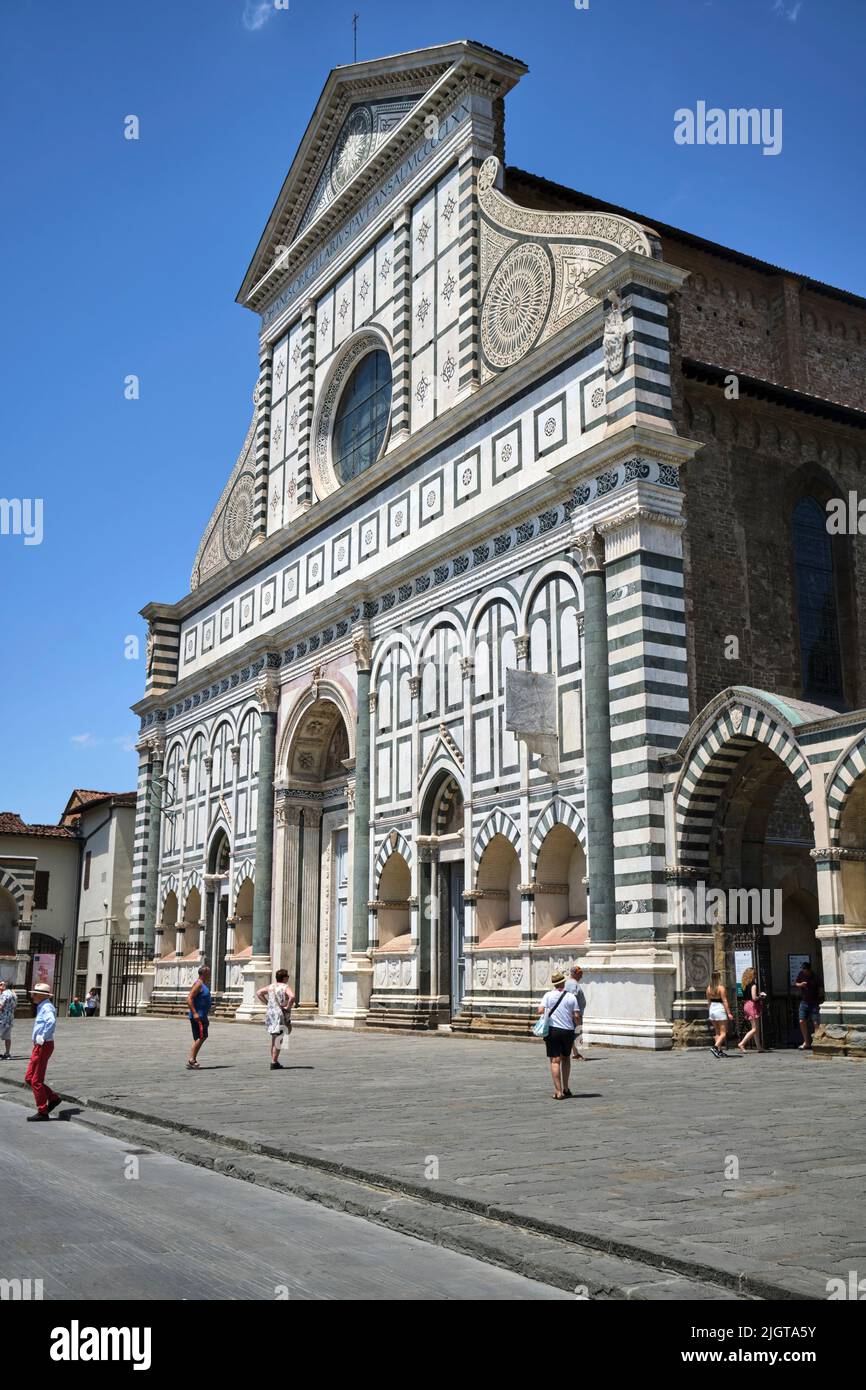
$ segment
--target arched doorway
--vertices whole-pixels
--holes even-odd
[[[352,772],[349,726],[341,702],[321,692],[318,682],[290,723],[280,761],[283,771],[276,804],[279,913],[273,945],[274,962],[287,969],[297,996],[299,1014],[339,1013],[342,998],[342,971],[349,947],[349,813],[347,781]]]
[[[216,993],[225,989],[226,969],[226,954],[228,930],[229,875],[231,851],[229,839],[224,829],[220,828],[213,836],[208,856],[205,942],[203,962],[211,967],[211,987]]]
[[[419,994],[431,997],[432,1023],[448,1020],[460,1012],[465,989],[464,834],[464,796],[456,774],[443,770],[430,784],[423,799],[418,841],[419,853]]]
[[[586,945],[588,939],[586,865],[585,854],[575,832],[566,824],[556,823],[548,832],[539,849],[536,866],[534,903],[536,939],[539,945],[577,948]]]

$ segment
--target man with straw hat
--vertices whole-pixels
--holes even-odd
[[[54,1038],[56,1023],[56,1009],[50,999],[51,989],[47,983],[37,983],[30,991],[32,1001],[36,1010],[32,1035],[33,1049],[25,1077],[25,1083],[31,1087],[37,1107],[36,1112],[27,1117],[28,1121],[48,1121],[51,1112],[61,1103],[61,1098],[45,1083],[45,1074],[49,1060],[54,1050]]]

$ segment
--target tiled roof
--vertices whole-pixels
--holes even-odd
[[[135,791],[119,793],[75,788],[71,794],[61,817],[63,823],[74,822],[81,813],[101,803],[107,802],[113,805],[134,807],[136,803],[136,795]]]
[[[17,835],[76,839],[76,832],[68,826],[60,825],[26,824],[18,813],[6,811],[0,813],[0,835]]]

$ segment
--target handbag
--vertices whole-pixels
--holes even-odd
[[[561,1002],[567,991],[563,990],[553,1005],[548,1008],[544,1015],[540,1017],[532,1027],[531,1032],[536,1036],[544,1038],[548,1037],[551,1016]]]
[[[283,1028],[286,1034],[290,1034],[292,1030],[291,1013],[291,1005],[284,1007],[280,1002],[277,992],[279,986],[274,986],[274,993],[275,1002],[280,1011]]]

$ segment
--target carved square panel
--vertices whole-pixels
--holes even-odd
[[[534,411],[535,454],[538,459],[553,451],[566,442],[566,394],[562,393]]]
[[[286,606],[297,601],[299,590],[299,563],[296,561],[282,571],[282,605]]]
[[[331,546],[332,550],[331,569],[335,576],[343,573],[350,568],[352,556],[352,535],[351,530],[346,530],[332,540]]]
[[[234,627],[234,605],[230,604],[221,610],[220,617],[220,642],[230,639],[233,635]]]
[[[324,546],[319,546],[306,557],[306,588],[308,592],[315,590],[323,584],[325,576],[325,551]]]
[[[252,626],[255,618],[255,590],[251,590],[240,598],[239,603],[239,631],[242,631]]]
[[[374,513],[359,524],[359,554],[361,559],[366,559],[378,553],[379,545],[379,513]]]
[[[271,577],[262,584],[260,594],[260,616],[263,619],[269,616],[275,611],[276,605],[276,577]]]
[[[481,456],[480,449],[476,448],[454,462],[454,487],[455,507],[460,505],[479,494],[481,487]]]
[[[436,520],[442,516],[444,508],[444,491],[443,470],[440,469],[418,485],[418,495],[420,523],[422,527]]]
[[[216,618],[213,614],[202,622],[202,652],[205,653],[213,649],[215,641],[215,632]]]
[[[391,501],[388,505],[388,545],[392,544],[408,534],[410,527],[410,495],[407,491]]]
[[[492,471],[494,484],[499,483],[521,469],[522,465],[522,436],[520,422],[516,422],[493,437],[492,444]]]

